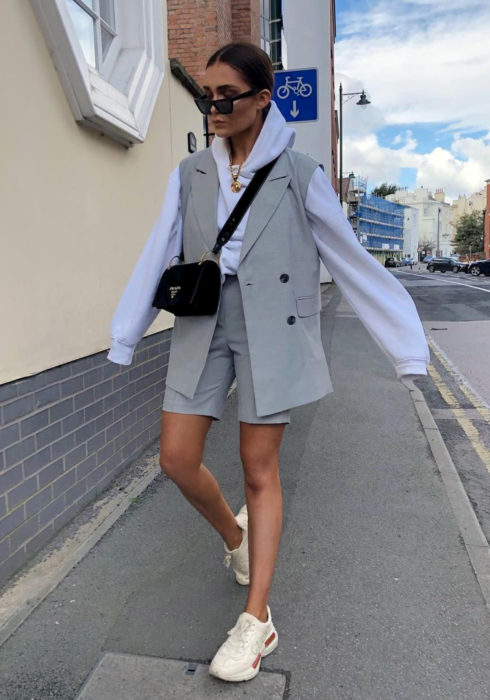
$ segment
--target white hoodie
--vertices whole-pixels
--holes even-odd
[[[415,374],[426,374],[429,353],[424,332],[413,301],[401,284],[362,247],[345,217],[334,190],[322,169],[317,167],[309,185],[305,203],[306,212],[320,257],[345,297],[380,348],[385,352],[395,367],[398,377]],[[113,318],[111,328],[112,345],[107,359],[119,364],[130,365],[136,346],[159,312],[151,304],[160,276],[172,258],[182,251],[182,223],[180,193],[180,176],[178,168],[171,173],[162,208],[152,232],[122,296]],[[260,134],[241,170],[239,180],[245,187],[258,169],[275,158],[294,143],[295,131],[288,126],[273,102]],[[220,186],[218,199],[217,232],[223,225],[245,188],[234,194],[230,187],[232,180],[229,168],[229,153],[225,139],[215,137],[211,149],[217,167]],[[220,265],[223,274],[235,274],[248,217],[247,213],[230,240],[221,250]]]

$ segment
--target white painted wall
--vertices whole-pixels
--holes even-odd
[[[145,142],[128,150],[107,137],[80,127],[74,119],[35,16],[28,2],[6,2],[0,6],[0,27],[4,27],[0,49],[5,65],[15,57],[15,70],[4,72],[1,118],[9,138],[4,140],[0,170],[1,253],[0,258],[0,294],[2,301],[0,316],[0,383],[8,382],[105,349],[110,344],[109,329],[112,314],[161,207],[168,177],[171,171],[187,153],[187,131],[194,131],[202,148],[202,119],[191,96],[171,74],[168,64]],[[162,312],[150,332],[170,327],[174,318]],[[166,0],[162,0],[163,15],[166,19]],[[166,37],[166,20],[162,30]]]
[[[451,206],[445,202],[437,201],[426,188],[421,187],[412,191],[404,190],[399,190],[395,193],[387,196],[388,200],[408,205],[418,210],[419,216],[418,231],[419,229],[418,237],[419,243],[427,241],[434,241],[434,247],[433,252],[435,255],[437,239],[437,231],[439,225],[439,250],[441,256],[451,256],[453,248],[451,244],[452,236],[451,220],[452,216]],[[440,213],[438,222],[438,209]]]
[[[298,123],[293,126],[297,129],[296,149],[310,155],[324,165],[325,169],[331,180],[331,86],[330,26],[331,0],[284,0],[283,8],[284,34],[287,45],[287,69],[318,68],[319,96],[319,119],[315,122]]]
[[[419,231],[419,211],[414,207],[406,207],[404,211],[404,250],[403,248],[404,255],[416,260],[419,259],[417,255]]]
[[[285,53],[287,57],[286,69],[318,68],[318,121],[289,124],[296,129],[297,134],[294,149],[309,155],[323,165],[329,180],[333,181],[332,165],[331,120],[331,74],[332,70],[330,53],[331,11],[331,0],[283,0],[283,11],[284,38],[287,46]],[[331,282],[331,278],[322,264],[321,282]]]

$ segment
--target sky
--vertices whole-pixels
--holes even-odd
[[[444,189],[447,201],[481,190],[490,176],[490,0],[336,0],[337,35],[335,49],[336,95],[341,81],[344,93],[365,90],[371,104],[365,108],[356,105],[357,97],[343,99],[343,175],[353,172],[367,178],[369,190],[383,181],[410,188],[423,186],[432,191]]]

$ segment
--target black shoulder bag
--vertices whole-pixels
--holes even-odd
[[[212,315],[216,313],[219,303],[221,291],[221,275],[218,263],[214,260],[204,259],[208,253],[204,253],[199,262],[173,265],[171,261],[169,266],[164,272],[159,283],[152,305],[157,308],[168,311],[176,316]],[[218,256],[222,247],[230,239],[278,158],[257,171],[218,235],[212,253]]]

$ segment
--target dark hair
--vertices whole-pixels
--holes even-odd
[[[209,59],[207,63],[206,68],[218,62],[223,62],[241,73],[246,79],[248,83],[252,88],[265,89],[273,91],[274,83],[274,75],[272,63],[268,55],[261,49],[253,44],[245,42],[233,42],[218,49]]]

